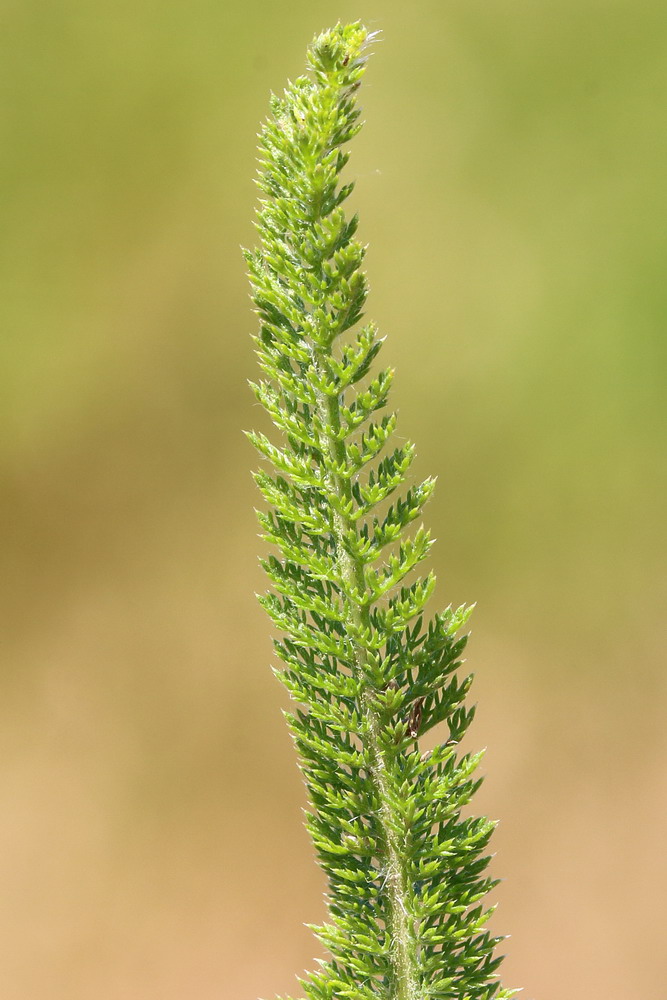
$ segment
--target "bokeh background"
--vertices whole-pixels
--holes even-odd
[[[253,244],[255,134],[269,94],[301,71],[309,38],[334,21],[361,18],[382,31],[362,95],[366,125],[351,160],[372,288],[368,311],[388,337],[384,358],[395,365],[402,432],[420,446],[416,473],[440,475],[427,520],[435,530],[439,604],[477,600],[468,662],[476,672],[474,744],[488,747],[478,808],[498,818],[493,871],[503,877],[494,929],[508,934],[504,980],[535,1000],[663,998],[667,819],[664,530],[667,9],[661,0],[447,0],[270,3],[253,0],[3,0],[0,10],[1,225],[0,456],[2,471],[2,671],[0,681],[0,994],[4,1000],[234,1000],[298,991],[294,979],[318,951],[303,923],[321,919],[323,886],[302,825],[303,790],[280,710],[286,700],[270,672],[270,627],[252,595],[262,587],[254,518],[253,454],[241,431],[262,421],[245,383],[256,371],[249,334],[254,329],[239,246]]]

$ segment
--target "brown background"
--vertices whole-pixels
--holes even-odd
[[[400,431],[418,442],[417,474],[438,473],[440,485],[427,517],[436,534],[437,603],[478,601],[469,653],[479,710],[472,743],[488,747],[478,808],[500,818],[492,870],[503,877],[495,930],[510,933],[503,979],[537,1000],[664,1000],[665,809],[664,520],[667,10],[661,0],[444,0],[225,4],[218,0],[5,0],[0,10],[1,256],[2,671],[0,697],[0,996],[5,1000],[230,1000],[298,991],[293,975],[310,966],[316,947],[303,923],[322,917],[322,883],[302,826],[303,790],[280,711],[286,700],[270,674],[270,629],[252,594],[264,586],[257,564],[251,451],[240,431],[262,420],[244,382],[256,373],[249,335],[254,327],[238,245],[252,243],[254,144],[269,92],[300,72],[308,39],[337,19],[361,18],[382,31],[362,98],[367,124],[351,159],[372,287],[368,311],[388,336],[384,357],[396,366]]]

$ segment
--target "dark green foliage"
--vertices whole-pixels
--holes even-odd
[[[301,983],[309,1000],[490,1000],[510,997],[495,978],[494,939],[484,927],[491,912],[480,902],[495,883],[487,874],[486,848],[494,824],[460,815],[480,782],[474,773],[481,755],[461,754],[457,750],[474,714],[464,703],[472,678],[457,676],[466,637],[456,638],[471,609],[445,610],[425,625],[422,614],[435,582],[433,575],[413,577],[432,544],[423,526],[406,534],[435,488],[431,478],[394,496],[405,481],[415,451],[410,443],[387,449],[396,425],[395,414],[377,415],[387,404],[392,370],[370,371],[382,344],[372,323],[347,334],[361,320],[366,297],[363,245],[356,240],[357,217],[347,218],[342,207],[353,186],[339,181],[349,154],[342,148],[361,128],[355,95],[365,68],[366,30],[359,23],[333,29],[316,38],[307,56],[312,76],[299,78],[271,102],[272,115],[260,134],[262,200],[258,212],[259,250],[246,253],[260,325],[256,348],[266,379],[252,387],[283,436],[279,446],[257,432],[249,437],[274,470],[257,472],[256,481],[270,508],[259,516],[264,538],[279,550],[263,562],[274,589],[261,600],[283,637],[275,645],[283,666],[278,673],[297,705],[289,719],[312,804],[307,823],[328,882],[329,924],[315,929],[331,957]],[[442,722],[446,741],[425,754],[419,746],[421,737]]]

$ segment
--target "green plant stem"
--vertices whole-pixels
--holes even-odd
[[[359,643],[353,641],[360,691],[360,706],[364,723],[364,746],[370,762],[370,770],[378,801],[378,817],[385,849],[385,876],[389,918],[390,958],[393,971],[393,1000],[420,1000],[415,942],[411,924],[411,888],[405,862],[405,852],[400,835],[402,821],[393,808],[394,797],[392,793],[389,761],[381,746],[380,736],[382,721],[373,703],[373,693],[365,679],[367,652]],[[355,589],[362,594],[365,589],[364,563],[350,554],[344,540],[356,527],[354,520],[346,518],[338,509],[333,511],[334,532],[341,577],[347,586],[346,607],[349,622],[355,632],[370,628],[369,604],[354,601],[348,592]],[[339,399],[317,390],[318,405],[323,426],[332,429],[334,433],[325,435],[324,444],[333,463],[345,462],[345,445],[334,435],[340,427]],[[340,502],[338,506],[344,508],[352,498],[350,479],[332,473],[328,476],[330,489]],[[330,353],[330,349],[314,351],[315,365],[321,373],[321,356]]]
[[[380,456],[395,430],[396,413],[374,417],[386,405],[393,371],[384,367],[372,378],[372,364],[383,343],[372,323],[346,336],[361,320],[367,293],[363,246],[355,237],[358,222],[341,208],[354,186],[339,181],[349,155],[345,147],[361,128],[356,94],[365,68],[364,50],[370,37],[362,24],[337,25],[315,38],[307,58],[312,77],[300,77],[271,102],[271,115],[260,135],[260,248],[246,253],[261,328],[256,339],[261,368],[269,377],[252,388],[283,436],[283,448],[257,432],[249,436],[274,471],[257,473],[257,482],[270,510],[257,512],[265,540],[280,550],[262,562],[274,589],[260,599],[282,635],[274,644],[283,667],[276,671],[298,707],[288,716],[311,802],[306,820],[328,884],[329,923],[313,928],[331,957],[301,981],[307,1000],[509,1000],[495,976],[497,942],[484,927],[492,911],[479,902],[497,883],[485,873],[489,858],[483,855],[494,825],[484,818],[461,815],[481,780],[472,777],[481,755],[455,752],[475,713],[465,702],[471,679],[457,674],[467,636],[458,636],[471,608],[445,609],[424,625],[423,614],[435,581],[434,574],[410,577],[429,551],[432,539],[422,524],[408,534],[434,489],[432,478],[402,490],[415,448],[407,442]],[[442,722],[448,726],[449,737],[428,754],[420,754],[419,739]]]

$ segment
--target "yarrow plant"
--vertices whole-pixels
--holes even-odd
[[[279,445],[260,432],[248,435],[272,470],[255,474],[269,509],[258,514],[264,538],[278,550],[263,562],[273,588],[261,601],[282,635],[274,644],[283,666],[277,672],[297,706],[288,717],[312,804],[306,822],[328,882],[329,922],[314,929],[331,957],[300,982],[308,1000],[504,1000],[515,993],[501,988],[496,976],[495,939],[485,927],[491,911],[482,901],[496,882],[487,875],[486,849],[494,823],[461,814],[481,781],[475,774],[481,755],[458,752],[475,711],[465,703],[472,677],[456,675],[467,637],[460,634],[471,608],[445,609],[426,624],[423,611],[436,583],[433,574],[415,578],[414,571],[430,551],[431,539],[422,525],[407,533],[433,491],[434,479],[404,487],[414,452],[412,444],[391,445],[397,415],[375,416],[387,404],[393,370],[372,371],[382,343],[373,324],[359,325],[367,293],[356,215],[346,216],[343,206],[354,185],[339,180],[350,153],[344,148],[361,128],[356,96],[366,66],[367,30],[358,22],[321,33],[308,52],[309,76],[301,76],[271,103],[271,115],[260,134],[262,200],[257,214],[260,248],[246,253],[259,321],[257,352],[265,377],[252,388],[283,436]],[[423,736],[442,723],[444,740],[427,753],[419,746]]]

